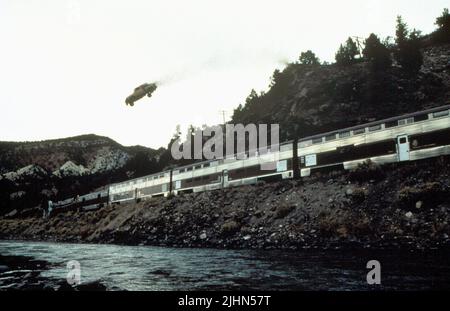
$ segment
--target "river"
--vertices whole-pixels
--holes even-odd
[[[191,249],[139,246],[123,246],[115,245],[52,243],[42,242],[0,241],[0,254],[6,256],[30,256],[50,263],[50,268],[41,272],[42,277],[58,279],[65,279],[68,272],[66,265],[68,261],[75,260],[79,262],[81,270],[81,282],[100,281],[110,289],[137,290],[371,290],[375,289],[394,290],[450,289],[450,251],[433,251],[423,252],[368,250],[349,251],[339,250],[327,251],[313,250],[291,251],[224,250],[210,249]],[[366,279],[369,269],[365,267],[369,260],[378,260],[381,266],[381,285],[368,285]]]

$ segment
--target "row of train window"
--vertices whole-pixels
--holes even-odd
[[[450,145],[450,128],[433,132],[411,135],[409,140],[412,149],[422,149],[431,147],[435,146]]]
[[[345,131],[328,135],[323,137],[319,137],[312,139],[312,144],[318,144],[320,143],[334,140],[338,138],[343,138],[350,137],[353,131],[353,136],[362,134],[366,132],[366,127],[361,127],[363,128],[356,129],[352,131]],[[390,121],[384,123],[385,128],[390,128],[407,124],[428,120],[429,118],[428,114],[422,114],[413,117],[399,120]],[[447,116],[449,115],[449,110],[444,110],[433,113],[433,118],[437,118]],[[377,131],[382,129],[382,124],[376,124],[378,125],[371,126],[367,128],[368,132],[372,132]]]
[[[356,146],[352,145],[339,147],[335,150],[317,154],[317,161],[316,165],[325,165],[337,163],[384,155],[392,154],[397,152],[395,139],[390,139],[369,144],[360,145]],[[442,130],[419,134],[411,135],[410,139],[411,149],[421,149],[435,146],[450,145],[450,128]],[[300,164],[301,167],[305,167],[305,161],[301,159]]]
[[[228,172],[228,179],[233,180],[258,176],[275,172],[276,168],[272,170],[262,170],[260,165],[254,165],[252,166],[246,167],[238,169],[230,170]],[[189,178],[182,181],[183,184],[181,188],[183,188],[186,186],[193,186],[205,184],[215,182],[220,182],[221,174],[212,174],[208,175],[199,176],[194,178]],[[292,169],[292,160],[288,158],[287,170]]]
[[[208,183],[219,182],[221,174],[208,174],[210,175],[205,175],[192,178],[184,179],[186,180],[181,180],[182,184],[187,184],[191,186],[194,185],[198,185]],[[182,185],[182,189],[184,186],[185,185]]]
[[[396,153],[396,145],[395,140],[391,139],[374,143],[354,146],[354,145],[339,147],[335,150],[319,153],[317,155],[317,160],[316,165],[326,165],[338,163],[372,157]],[[305,161],[301,159],[300,163],[300,167],[306,167]]]
[[[209,162],[206,163],[193,166],[190,166],[179,170],[179,173],[188,172],[188,171],[197,170],[203,168],[209,167],[212,164]]]

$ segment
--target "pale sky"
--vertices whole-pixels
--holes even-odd
[[[302,1],[276,0],[229,0],[225,1],[205,0],[132,0],[122,1],[100,0],[0,0],[0,105],[1,111],[0,140],[17,141],[59,138],[91,133],[107,136],[125,145],[142,145],[155,148],[166,146],[177,125],[184,129],[190,124],[200,126],[204,124],[212,125],[222,122],[221,110],[227,110],[230,117],[234,108],[244,102],[251,89],[266,90],[274,69],[282,69],[285,61],[295,61],[303,50],[311,49],[323,60],[332,61],[339,45],[349,36],[367,37],[371,31],[383,37],[394,34],[396,15],[401,14],[409,25],[427,33],[435,29],[434,21],[449,4],[448,0],[329,0]],[[151,98],[144,98],[131,107],[125,105],[124,100],[137,85],[156,80],[164,82]]]

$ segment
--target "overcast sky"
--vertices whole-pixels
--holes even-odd
[[[301,51],[311,49],[323,60],[332,61],[339,44],[349,36],[366,37],[371,31],[383,36],[394,36],[395,16],[400,13],[409,25],[428,33],[435,28],[435,19],[448,4],[448,0],[359,0],[327,1],[249,0],[205,1],[137,0],[118,1],[104,0],[0,0],[0,140],[38,140],[92,133],[108,136],[125,145],[138,144],[155,148],[166,146],[178,123],[184,129],[189,125],[215,124],[223,120],[220,111],[226,110],[230,116],[234,108],[243,102],[252,89],[266,90],[273,72],[287,61],[296,61]],[[156,80],[164,82],[151,98],[144,97],[132,108],[125,105],[124,100],[137,85]]]

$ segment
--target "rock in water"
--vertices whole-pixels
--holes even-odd
[[[416,201],[416,208],[419,209],[423,206],[423,202],[422,201],[418,201],[417,203]]]

